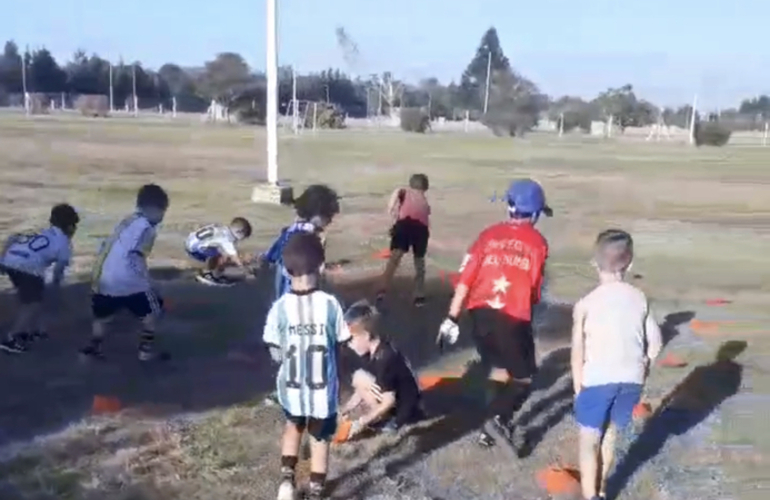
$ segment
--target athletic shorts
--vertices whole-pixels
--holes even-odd
[[[414,257],[420,258],[424,258],[427,252],[429,236],[429,228],[422,223],[414,219],[408,218],[397,221],[390,230],[391,237],[390,246],[390,251],[399,250],[405,253],[412,251]]]
[[[35,304],[43,302],[45,287],[45,282],[44,278],[39,276],[3,266],[0,266],[3,272],[7,274],[10,279],[15,290],[19,301],[23,304]]]
[[[105,319],[113,316],[123,310],[127,310],[136,317],[141,318],[162,313],[164,305],[163,299],[155,291],[149,291],[123,296],[113,296],[98,294],[93,294],[91,299],[92,313],[95,319]]]
[[[472,322],[472,335],[483,366],[506,370],[513,379],[525,379],[533,377],[537,370],[535,346],[531,322],[514,318],[499,310],[488,308],[478,308],[468,311]]]
[[[186,249],[187,254],[193,259],[197,261],[205,263],[211,258],[215,258],[220,256],[220,252],[218,248],[214,247],[202,247],[204,248],[190,249]]]
[[[632,422],[634,406],[640,402],[642,391],[642,385],[630,383],[613,383],[602,385],[585,387],[579,393],[574,404],[575,418],[579,425],[587,428],[604,430],[609,422],[621,430]]]
[[[336,414],[323,419],[314,418],[312,417],[291,415],[285,408],[284,413],[288,422],[290,422],[300,430],[307,430],[308,434],[318,441],[330,441],[334,436],[337,430],[337,425],[338,419]]]

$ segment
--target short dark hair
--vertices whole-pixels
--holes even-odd
[[[147,207],[151,207],[166,210],[169,205],[169,198],[165,190],[157,184],[146,184],[139,189],[136,200],[136,206],[142,208]]]
[[[378,309],[367,300],[363,299],[351,305],[345,312],[344,319],[349,325],[360,324],[368,331],[371,339],[381,338],[379,334],[376,330],[376,326],[380,316]]]
[[[292,234],[288,239],[282,251],[282,258],[284,267],[290,276],[295,277],[318,274],[321,266],[325,260],[325,251],[319,237],[315,234],[302,231]]]
[[[336,191],[325,185],[319,184],[308,186],[299,197],[294,200],[294,205],[297,216],[308,221],[315,217],[321,217],[329,221],[340,212],[339,201],[339,197]]]
[[[49,221],[50,224],[63,230],[75,227],[80,222],[80,218],[76,210],[71,205],[64,203],[58,204],[52,207],[50,214]]]
[[[626,270],[633,260],[633,241],[632,237],[628,232],[618,229],[609,229],[601,232],[597,237],[595,244],[595,262],[601,271],[610,272],[621,272]]]
[[[427,191],[429,188],[429,182],[428,178],[425,174],[419,173],[418,174],[414,174],[410,177],[409,182],[409,187],[416,190]]]
[[[234,218],[233,218],[230,224],[230,227],[240,232],[242,238],[249,238],[252,234],[252,227],[248,220],[245,218],[239,216]]]

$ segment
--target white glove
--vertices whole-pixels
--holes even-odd
[[[451,345],[455,344],[459,336],[459,326],[456,320],[450,317],[447,317],[440,326],[436,342],[442,348],[445,342]]]
[[[351,422],[350,430],[348,435],[348,439],[352,439],[359,434],[366,428],[363,424],[361,419],[356,419]]]

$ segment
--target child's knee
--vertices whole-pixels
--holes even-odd
[[[329,443],[334,436],[337,430],[337,416],[333,415],[324,419],[309,418],[307,424],[307,431],[313,440],[319,443]]]
[[[596,429],[594,428],[581,426],[579,432],[579,445],[581,454],[588,453],[596,454],[600,449],[602,438],[602,433],[600,429]]]

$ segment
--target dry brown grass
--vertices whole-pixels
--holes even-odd
[[[182,248],[183,237],[197,225],[245,215],[257,231],[248,248],[262,248],[292,214],[284,208],[251,205],[250,189],[264,171],[261,135],[252,129],[112,120],[27,120],[4,117],[0,119],[0,173],[4,186],[0,222],[2,234],[43,223],[52,203],[67,200],[79,208],[84,219],[75,241],[76,257],[66,310],[54,339],[23,358],[6,358],[0,365],[0,438],[6,445],[0,468],[0,499],[265,499],[273,496],[280,422],[278,411],[254,406],[270,383],[265,373],[266,360],[252,340],[266,306],[264,282],[222,290],[201,289],[184,278],[163,282],[163,291],[172,303],[164,338],[178,356],[169,369],[148,372],[135,366],[132,337],[117,334],[109,340],[110,362],[103,367],[78,367],[74,353],[88,331],[87,293],[75,276],[88,268],[99,241],[132,206],[137,187],[151,181],[163,185],[171,194],[171,206],[151,262],[171,276],[190,267]],[[343,196],[343,213],[329,231],[330,257],[376,267],[369,255],[386,243],[383,205],[391,189],[419,170],[431,178],[430,198],[434,206],[431,259],[433,280],[440,269],[454,269],[466,245],[482,226],[504,214],[502,204],[488,201],[495,191],[500,195],[512,177],[531,175],[543,182],[557,216],[541,225],[552,246],[552,294],[568,302],[587,290],[594,280],[588,262],[593,236],[611,224],[629,229],[637,240],[639,284],[655,299],[661,313],[691,309],[709,316],[701,300],[718,296],[735,301],[722,312],[759,322],[770,297],[770,267],[763,263],[770,238],[770,199],[766,194],[770,154],[761,148],[694,149],[666,144],[577,143],[536,137],[524,142],[467,136],[343,133],[283,138],[281,142],[281,174],[300,187],[317,181],[331,183]],[[340,449],[335,454],[333,477],[339,477],[338,498],[370,498],[385,491],[411,498],[442,493],[445,498],[537,498],[533,470],[560,457],[572,460],[572,435],[565,409],[561,381],[538,395],[554,404],[536,419],[558,423],[523,466],[512,465],[502,449],[484,453],[469,443],[470,418],[450,419],[405,436]],[[386,326],[421,366],[458,364],[468,358],[464,350],[438,361],[431,340],[449,292],[437,282],[430,308],[418,317],[408,307],[408,280]],[[86,415],[93,394],[114,394],[136,409],[114,417],[94,419]],[[569,325],[557,318],[541,338],[543,352],[565,344]],[[754,390],[767,395],[767,357],[756,360]],[[346,299],[368,292],[368,283],[348,278],[339,286]],[[662,373],[653,378],[653,392],[675,384],[681,375]],[[10,296],[5,296],[0,307],[7,322],[14,307]],[[650,498],[639,485],[627,492],[628,498]],[[227,354],[236,351],[252,361],[231,361]],[[32,443],[27,439],[70,426]],[[553,314],[568,316],[568,308],[556,309]],[[755,335],[752,346],[767,342]],[[410,484],[419,476],[425,484]]]

